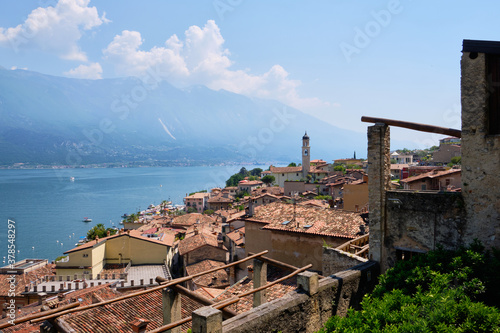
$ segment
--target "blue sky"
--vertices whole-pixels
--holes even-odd
[[[144,76],[149,70],[179,88],[202,83],[212,89],[224,89],[253,97],[276,99],[339,127],[357,131],[365,136],[367,124],[360,121],[362,115],[391,118],[460,129],[460,59],[463,39],[500,40],[500,1],[412,1],[406,0],[374,1],[267,1],[253,0],[166,1],[36,0],[3,2],[0,6],[0,65],[8,69],[26,69],[52,75],[96,79],[130,76]],[[415,147],[424,148],[436,143],[442,136],[392,128],[392,138],[412,141]]]

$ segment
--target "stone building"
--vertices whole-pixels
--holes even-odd
[[[370,258],[380,263],[383,272],[398,260],[410,257],[415,253],[424,252],[435,249],[439,245],[447,249],[454,249],[462,245],[470,244],[474,239],[478,239],[488,248],[495,247],[500,248],[500,179],[498,175],[500,161],[500,89],[500,42],[464,40],[461,64],[462,120],[462,131],[426,125],[407,123],[403,126],[400,122],[383,119],[369,120],[365,117],[364,121],[376,122],[368,128],[368,156],[370,227]],[[390,175],[390,130],[389,125],[393,125],[459,137],[462,139],[462,178],[461,183],[462,193],[398,191],[389,191]]]

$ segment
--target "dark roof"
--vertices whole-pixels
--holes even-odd
[[[464,39],[463,42],[463,52],[474,52],[490,54],[500,54],[500,42],[496,41],[473,40]]]
[[[304,136],[303,137],[304,141],[306,139],[309,139],[309,136],[307,135],[307,131],[306,131]]]

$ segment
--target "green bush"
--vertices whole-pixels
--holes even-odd
[[[345,318],[335,316],[329,319],[320,332],[500,332],[500,292],[498,271],[500,267],[499,251],[487,252],[480,243],[474,242],[471,246],[454,251],[447,251],[440,249],[415,257],[409,261],[401,261],[379,278],[379,282],[372,294],[364,297],[360,311],[350,310]]]

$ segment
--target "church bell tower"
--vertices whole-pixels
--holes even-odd
[[[305,134],[302,139],[303,143],[302,148],[302,175],[305,180],[310,170],[310,154],[309,137],[305,131]]]

